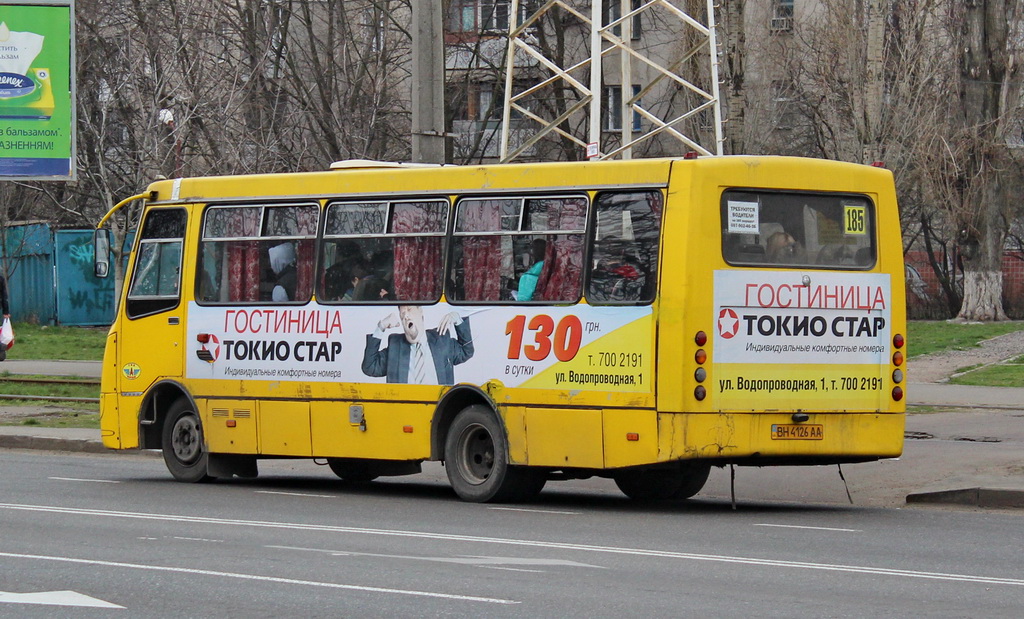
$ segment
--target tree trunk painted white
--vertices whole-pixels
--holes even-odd
[[[979,322],[1009,320],[1003,309],[1002,297],[1003,283],[1002,271],[997,270],[989,270],[977,271],[965,269],[963,303],[956,320],[964,322]]]
[[[970,179],[970,188],[964,193],[966,210],[960,213],[964,226],[960,239],[964,262],[964,280],[963,303],[957,319],[969,321],[1007,320],[1002,301],[1002,259],[1008,224],[1007,209],[1010,203],[1008,171],[1005,142],[997,132],[999,118],[1004,111],[1001,107],[1004,81],[1014,75],[1008,53],[1008,12],[1018,0],[972,0],[964,4],[964,61],[961,68],[961,100],[968,132],[972,142],[964,162],[962,175]]]

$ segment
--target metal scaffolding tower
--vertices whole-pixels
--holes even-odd
[[[668,136],[682,144],[685,150],[707,155],[722,155],[722,120],[719,99],[718,59],[714,19],[714,0],[689,0],[691,6],[706,2],[705,17],[698,19],[679,6],[688,0],[543,0],[533,14],[525,15],[524,0],[511,0],[500,157],[503,162],[514,160],[550,134],[555,134],[579,146],[589,159],[631,158],[636,145],[659,136]],[[562,64],[541,44],[538,30],[551,22],[544,17],[555,11],[562,21],[575,20],[581,30],[589,30],[589,56],[564,60]],[[605,101],[605,114],[618,113],[617,143],[602,153],[602,108],[603,60],[617,57],[619,76],[619,110],[607,110],[609,102]],[[633,27],[644,17],[679,36],[668,59],[663,45],[656,59],[634,44]],[[548,119],[530,106],[531,97],[547,88],[560,88],[572,92],[574,98]],[[513,147],[510,142],[513,113],[531,129],[524,138],[520,132]],[[668,89],[684,91],[687,96],[680,97],[670,106],[653,94],[663,93]],[[634,91],[632,77],[636,67],[643,67],[650,80]],[[586,136],[579,130],[573,131],[571,119],[582,119],[586,113],[586,122],[575,122],[576,127],[586,127]],[[704,144],[692,128],[699,124],[705,129]],[[697,86],[700,80],[708,86]]]

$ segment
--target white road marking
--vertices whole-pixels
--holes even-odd
[[[190,568],[185,568],[85,559],[66,557],[0,552],[0,557],[6,557],[113,567],[208,576],[213,576],[255,581],[308,586],[379,593],[405,595],[508,605],[521,603],[514,600],[481,597],[423,591],[386,588],[304,580]]]
[[[606,567],[560,559],[479,556],[449,556],[441,557],[398,555],[331,550],[327,549],[273,545],[267,545],[266,548],[285,550],[304,551],[331,554],[337,556],[356,556],[408,560],[429,561],[479,566],[524,565],[531,566],[559,566],[582,567],[601,569],[608,569]]]
[[[580,512],[564,511],[548,510],[524,508],[500,507],[488,507],[488,509],[499,511],[511,511],[532,513],[536,513],[560,515],[580,515]]]
[[[172,536],[171,539],[186,541],[193,541],[215,543],[223,543],[224,540],[211,539],[186,537]]]
[[[260,491],[258,490],[254,493],[267,494],[279,495],[294,496],[309,497],[322,498],[336,498],[336,495],[326,495],[306,493],[289,492],[277,491]]]
[[[828,531],[843,532],[863,532],[863,530],[843,528],[819,527],[812,526],[792,525],[761,523],[757,523],[752,526],[770,527],[783,528],[802,529]]]
[[[327,525],[248,520],[236,520],[207,517],[128,512],[36,505],[0,503],[0,509],[4,509],[99,517],[136,519],[227,526],[315,531],[467,542],[588,552],[762,566],[868,574],[960,582],[1024,586],[1024,579],[993,577],[850,565],[778,560],[633,548],[564,543],[550,541],[500,538],[401,530],[376,529]]]
[[[48,477],[49,480],[68,481],[87,482],[102,483],[108,483],[117,484],[122,482],[115,480],[91,479],[74,478],[58,477]]]
[[[30,593],[15,593],[0,591],[0,603],[65,606],[121,609],[125,607],[69,590],[62,591],[50,591]]]

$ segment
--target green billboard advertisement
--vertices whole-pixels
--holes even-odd
[[[74,177],[73,146],[74,142],[72,98],[72,9],[70,4],[56,6],[24,3],[18,5],[0,4],[0,178],[20,178],[70,179]]]

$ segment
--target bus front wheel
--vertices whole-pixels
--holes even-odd
[[[473,405],[462,410],[455,418],[448,432],[445,444],[445,466],[447,475],[454,490],[461,499],[472,502],[485,502],[514,501],[530,498],[540,492],[546,479],[541,472],[524,467],[510,466],[508,458],[507,440],[500,422],[492,410],[482,405]]]
[[[165,419],[162,434],[162,450],[165,463],[169,471],[176,480],[189,483],[202,482],[212,479],[208,474],[208,454],[204,446],[202,430],[199,418],[188,399],[180,398],[172,404]]]

